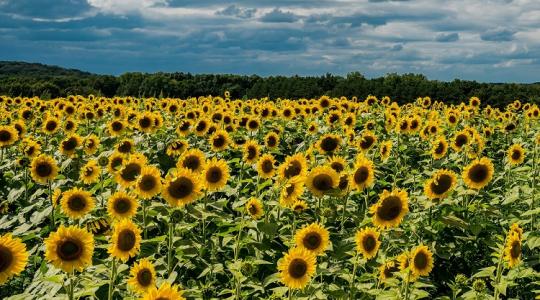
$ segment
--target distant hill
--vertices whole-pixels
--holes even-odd
[[[191,96],[222,95],[228,90],[233,98],[246,99],[267,97],[271,99],[284,98],[288,99],[317,98],[323,95],[334,97],[345,96],[351,98],[365,99],[369,94],[379,97],[388,96],[399,103],[414,101],[418,97],[430,96],[433,100],[440,100],[450,103],[467,102],[471,96],[478,96],[484,105],[502,107],[517,99],[528,102],[540,103],[540,83],[530,84],[504,83],[485,83],[456,79],[452,81],[430,80],[422,74],[389,74],[376,78],[366,78],[359,72],[353,72],[343,76],[328,74],[317,76],[272,76],[268,77],[224,74],[194,74],[181,72],[167,73],[160,72],[151,74],[138,72],[125,73],[119,76],[93,74],[88,72],[36,63],[0,61],[0,95],[31,97],[36,96],[46,99],[76,95],[94,95],[110,97],[117,96],[186,98]]]
[[[0,61],[0,76],[12,76],[45,77],[68,76],[80,76],[84,77],[94,75],[91,73],[82,71],[75,69],[68,69],[57,66],[48,65],[37,63],[33,63],[14,61]]]

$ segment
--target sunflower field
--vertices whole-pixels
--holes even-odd
[[[517,101],[500,109],[482,105],[476,96],[457,106],[423,97],[402,106],[388,97],[298,99],[232,99],[226,91],[224,96],[181,99],[79,96],[46,100],[18,97],[0,97],[0,299],[459,299],[540,299],[540,122],[540,108],[535,104]]]

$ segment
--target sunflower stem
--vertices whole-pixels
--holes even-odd
[[[410,293],[409,295],[410,290],[409,288],[410,282],[410,278],[411,272],[409,269],[407,272],[407,276],[405,284],[404,299],[406,300],[410,299],[409,298]]]
[[[53,202],[52,187],[52,182],[49,180],[47,181],[48,185],[48,193],[49,199],[51,206],[51,217],[50,215],[51,221],[51,230],[54,229],[55,225],[55,211],[54,213],[55,207]]]
[[[108,300],[112,300],[113,298],[114,290],[114,286],[116,274],[116,259],[114,258],[112,258],[111,265],[111,269],[109,286],[108,293]]]
[[[143,219],[143,235],[144,239],[147,239],[147,226],[146,228],[147,221],[146,223],[147,215],[147,204],[146,202],[150,200],[147,200],[143,199],[142,201]]]
[[[506,239],[508,238],[505,238],[505,243],[504,241],[503,247],[499,256],[498,264],[497,265],[495,282],[494,287],[494,300],[498,300],[499,298],[500,292],[498,286],[499,285],[502,274],[503,266],[504,246],[506,243]]]
[[[358,251],[357,251],[354,258],[353,269],[352,276],[349,289],[349,300],[354,299],[354,283],[356,275],[356,273],[358,265]]]
[[[288,299],[290,300],[294,298],[292,298],[293,294],[293,290],[290,288],[289,287],[288,294]]]
[[[74,274],[73,272],[69,272],[68,275],[69,279],[68,294],[68,298],[69,300],[73,300],[74,298],[74,287],[75,289],[74,280]]]
[[[346,210],[348,202],[349,194],[347,193],[344,198],[345,198],[344,201],[342,213],[341,223],[340,228],[340,233],[343,233],[345,220],[346,212]]]
[[[167,257],[168,275],[170,276],[172,272],[173,268],[172,258],[173,248],[173,236],[174,228],[175,224],[174,223],[173,214],[174,210],[171,210],[169,222],[168,235],[168,250]]]
[[[208,199],[207,190],[204,191],[203,204],[202,229],[202,236],[204,244],[206,245],[206,216]]]

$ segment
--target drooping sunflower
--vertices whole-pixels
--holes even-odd
[[[388,160],[392,150],[392,145],[393,145],[391,140],[387,140],[389,141],[382,142],[380,146],[379,152],[381,159],[381,160],[385,161]]]
[[[306,185],[312,194],[317,197],[321,197],[330,192],[334,189],[336,189],[339,183],[339,176],[337,172],[328,166],[318,166],[313,169],[306,178]]]
[[[80,271],[92,264],[92,257],[94,250],[94,236],[85,229],[74,226],[65,227],[64,225],[61,225],[56,232],[52,232],[45,241],[45,258],[52,263],[55,267],[59,268],[65,272],[70,273],[75,270]]]
[[[90,192],[77,188],[72,188],[62,194],[61,204],[62,210],[67,216],[73,219],[79,219],[83,217],[95,208],[95,201]]]
[[[486,186],[491,180],[493,176],[494,172],[494,168],[493,164],[490,159],[486,157],[482,157],[481,159],[477,159],[473,161],[467,166],[463,170],[462,176],[465,183],[469,188],[476,189],[480,189]]]
[[[356,248],[358,252],[362,254],[365,259],[370,259],[376,256],[381,243],[379,239],[380,233],[376,228],[371,227],[367,227],[357,231],[355,236],[356,244]]]
[[[157,289],[154,287],[149,290],[143,297],[141,300],[186,300],[182,295],[183,293],[177,285],[172,285],[167,282],[165,282]]]
[[[143,258],[138,262],[134,264],[130,270],[130,277],[127,281],[128,286],[134,291],[139,294],[147,293],[151,288],[155,288],[156,282],[156,274],[155,269],[153,265],[148,258]]]
[[[78,148],[82,145],[82,139],[76,134],[71,134],[71,135],[67,137],[67,138],[60,142],[60,152],[64,155],[69,156],[73,156],[73,155],[77,149]]]
[[[212,149],[212,150],[217,152],[226,149],[230,142],[230,138],[228,132],[224,130],[218,130],[212,134],[209,139],[209,143]]]
[[[123,187],[126,188],[134,185],[141,173],[146,163],[145,159],[139,156],[132,155],[126,162],[125,160],[122,167],[119,171],[115,173],[115,181]]]
[[[29,254],[26,249],[26,246],[20,239],[12,237],[10,233],[5,235],[0,236],[0,286],[6,282],[13,277],[19,275],[25,268],[27,264],[28,260]]]
[[[305,186],[305,177],[296,176],[287,181],[284,185],[281,191],[280,196],[280,204],[285,207],[289,207],[299,199],[300,195],[304,192]]]
[[[264,179],[272,178],[274,176],[275,172],[275,160],[273,155],[269,154],[263,154],[257,162],[257,169],[259,176],[260,177]]]
[[[139,176],[135,184],[135,188],[137,195],[143,199],[149,199],[155,196],[161,192],[162,186],[161,174],[159,169],[153,166],[146,166],[143,167]]]
[[[409,212],[408,199],[408,195],[405,190],[397,189],[393,190],[390,192],[385,189],[379,196],[378,202],[370,207],[370,211],[373,215],[373,224],[382,228],[398,227],[404,217]]]
[[[410,258],[410,265],[411,271],[414,275],[419,276],[426,276],[430,273],[433,268],[433,255],[427,246],[421,245],[411,251]]]
[[[445,137],[444,136],[440,136],[432,143],[431,154],[434,159],[439,159],[443,158],[446,154],[448,149],[448,144]]]
[[[307,173],[307,161],[305,155],[301,153],[297,153],[297,154],[287,157],[283,163],[279,166],[278,171],[279,176],[281,180],[285,180],[297,176],[304,177]]]
[[[217,191],[221,189],[226,185],[229,178],[229,168],[226,161],[222,159],[218,160],[215,156],[214,158],[208,160],[205,165],[205,168],[202,173],[203,182],[205,187],[208,191]]]
[[[425,182],[424,187],[424,194],[430,199],[442,199],[447,197],[449,193],[453,190],[457,182],[457,175],[453,172],[449,170],[443,169],[437,171],[432,177]]]
[[[341,138],[337,135],[333,134],[326,134],[322,136],[321,136],[316,145],[317,149],[322,153],[325,154],[331,154],[338,150],[340,146],[341,142]]]
[[[139,204],[136,198],[127,193],[123,191],[118,191],[109,197],[108,202],[107,210],[110,216],[118,220],[123,219],[128,219],[132,218],[136,214]]]
[[[178,161],[176,165],[177,168],[186,168],[196,173],[200,173],[204,170],[206,161],[205,155],[203,151],[194,148],[184,152]]]
[[[1,127],[0,125],[0,148],[4,148],[12,145],[19,139],[19,135],[15,127],[2,125]]]
[[[303,227],[303,228],[296,232],[295,237],[295,242],[297,247],[305,249],[310,252],[314,254],[315,256],[324,254],[324,251],[328,248],[329,242],[329,234],[328,230],[321,225],[317,223],[313,223]]]
[[[364,156],[360,154],[356,161],[353,170],[350,176],[351,176],[350,180],[351,186],[359,191],[363,190],[365,188],[369,187],[373,184],[375,177],[375,173],[374,166],[373,162]]]
[[[507,154],[507,158],[510,164],[513,165],[518,165],[523,163],[525,159],[525,150],[521,144],[514,144],[508,149]]]
[[[248,200],[248,201],[245,205],[246,210],[251,217],[256,220],[261,218],[263,216],[264,212],[263,205],[261,201],[257,198],[252,198]]]
[[[520,263],[521,259],[522,247],[522,242],[520,237],[518,234],[510,232],[507,238],[506,244],[504,250],[504,259],[507,263],[510,269],[512,268]]]
[[[55,160],[52,157],[45,154],[41,154],[33,159],[30,166],[31,170],[31,175],[34,180],[38,183],[43,184],[47,184],[47,182],[54,179],[58,174],[58,167]]]
[[[248,140],[243,146],[243,160],[248,163],[250,164],[256,162],[259,157],[260,149],[259,151],[259,146],[257,142],[253,140]]]
[[[113,257],[125,262],[131,257],[136,256],[140,249],[141,235],[141,231],[138,226],[128,219],[124,219],[115,224],[113,231],[111,239],[111,244],[108,249],[108,253]]]
[[[80,173],[80,180],[85,184],[92,184],[97,182],[98,181],[101,170],[96,160],[90,160],[81,168]]]
[[[202,185],[196,173],[195,173],[188,169],[181,168],[175,170],[172,174],[168,175],[166,179],[161,193],[163,197],[171,206],[176,207],[185,205],[194,202],[201,194]]]
[[[292,289],[302,289],[307,286],[316,269],[316,256],[305,249],[301,248],[292,248],[278,263],[279,276],[283,284]]]
[[[308,206],[306,202],[302,200],[297,200],[291,205],[291,209],[295,212],[293,213],[299,213],[303,211],[308,208]]]
[[[399,269],[396,265],[396,262],[393,260],[391,260],[386,262],[379,267],[379,279],[384,282],[391,278],[393,278],[395,272],[399,271]]]

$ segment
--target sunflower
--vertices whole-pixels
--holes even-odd
[[[387,140],[389,141],[382,142],[380,146],[379,155],[380,153],[381,160],[386,161],[389,157],[391,153],[392,149],[392,145],[393,145],[391,140]]]
[[[295,213],[299,213],[303,211],[308,208],[308,206],[306,202],[302,200],[296,200],[291,206],[291,208]]]
[[[338,173],[340,173],[344,171],[347,167],[347,163],[345,159],[343,157],[339,156],[332,156],[332,157],[328,159],[328,165]]]
[[[119,119],[115,119],[108,124],[108,131],[111,136],[118,136],[122,134],[126,127],[126,125],[124,121]]]
[[[327,248],[329,244],[329,232],[324,227],[317,223],[313,223],[305,226],[296,233],[294,238],[297,247],[302,248],[310,252],[316,256],[324,253]]]
[[[313,169],[309,174],[306,179],[306,185],[313,195],[317,197],[321,197],[326,194],[330,192],[331,190],[336,189],[339,183],[339,176],[337,172],[331,168],[327,166],[318,166]]]
[[[230,176],[229,173],[229,169],[226,161],[222,159],[218,160],[218,159],[214,157],[206,162],[205,167],[201,175],[203,179],[204,187],[209,191],[217,191],[223,188],[226,184]]]
[[[381,281],[385,281],[393,277],[395,272],[399,271],[399,269],[396,265],[396,262],[392,260],[386,262],[379,267],[379,278]]]
[[[211,146],[212,150],[217,152],[226,149],[230,141],[229,135],[227,131],[222,130],[218,130],[212,134],[209,139],[209,143]]]
[[[107,210],[110,216],[118,220],[123,219],[128,219],[132,218],[136,214],[139,204],[136,198],[133,197],[127,193],[123,191],[118,191],[109,197],[108,202]]]
[[[129,187],[135,184],[136,181],[141,174],[142,170],[146,163],[145,158],[139,157],[132,155],[129,160],[125,161],[122,167],[119,171],[115,173],[115,179],[118,184],[125,188]]]
[[[206,160],[204,152],[198,149],[190,149],[182,154],[176,165],[177,168],[186,168],[196,173],[199,173],[203,171],[205,167]]]
[[[189,146],[188,142],[183,140],[175,140],[170,143],[167,147],[166,151],[167,155],[172,156],[178,156],[182,154]]]
[[[176,170],[166,178],[161,194],[164,199],[173,207],[182,206],[194,202],[201,194],[202,185],[197,175],[189,169],[181,168]]]
[[[6,282],[13,277],[21,273],[25,268],[27,264],[29,255],[26,249],[25,245],[20,239],[11,237],[11,234],[8,234],[0,236],[0,286]]]
[[[295,203],[300,196],[304,192],[305,186],[305,177],[296,176],[287,181],[282,188],[280,196],[280,203],[282,206],[289,207],[294,203]]]
[[[379,196],[378,202],[370,207],[370,211],[373,215],[373,224],[379,227],[384,228],[398,227],[401,222],[409,210],[408,201],[408,195],[406,191],[400,189],[396,189],[390,192],[385,189]]]
[[[470,136],[468,132],[464,130],[461,131],[456,133],[454,137],[451,145],[453,149],[457,152],[461,151],[461,150],[469,144],[471,140]]]
[[[205,135],[207,133],[210,123],[211,122],[207,119],[204,119],[204,118],[197,121],[194,127],[194,131],[196,135],[201,137]]]
[[[279,177],[283,180],[289,179],[296,176],[305,176],[307,173],[307,161],[305,155],[301,153],[298,153],[292,156],[288,156],[283,163],[279,166],[278,171]]]
[[[449,170],[443,169],[437,171],[432,177],[425,182],[424,187],[424,192],[427,197],[431,199],[442,199],[448,196],[449,193],[453,190],[455,186],[457,181],[457,177],[455,173]]]
[[[42,127],[42,131],[46,134],[50,135],[54,134],[58,130],[60,126],[60,122],[57,118],[49,116],[50,117],[47,117],[43,123]]]
[[[377,137],[370,131],[365,131],[362,135],[361,140],[360,138],[359,146],[362,151],[367,151],[376,143],[377,139]]]
[[[316,265],[316,256],[304,248],[292,248],[278,263],[279,276],[283,284],[292,289],[302,289],[306,287],[313,274],[315,273]]]
[[[522,242],[519,235],[515,233],[511,232],[507,238],[506,244],[504,250],[504,259],[508,264],[509,267],[512,268],[520,263],[522,250]]]
[[[448,149],[448,144],[445,137],[444,136],[440,136],[432,143],[431,154],[434,159],[439,159],[443,158],[446,154]]]
[[[150,112],[145,112],[140,114],[139,115],[137,121],[137,126],[139,130],[145,133],[149,133],[153,132],[155,128],[154,125],[154,118],[155,116]]]
[[[71,273],[75,270],[81,271],[86,267],[92,264],[92,257],[94,250],[94,236],[85,229],[74,226],[65,227],[64,225],[61,225],[56,232],[52,232],[44,242],[45,244],[45,258],[49,261],[56,267],[67,273]]]
[[[69,156],[73,156],[75,152],[82,144],[82,139],[76,134],[72,134],[62,141],[60,143],[60,152],[64,155]]]
[[[64,213],[69,217],[73,219],[79,219],[83,217],[95,208],[95,201],[90,192],[85,191],[78,188],[73,188],[63,193],[61,201],[61,206]]]
[[[381,243],[379,240],[380,233],[378,232],[376,228],[371,227],[367,227],[357,231],[355,236],[356,244],[356,248],[358,252],[362,254],[365,259],[370,259],[375,257],[377,253]]]
[[[19,138],[19,134],[14,126],[0,126],[0,148],[2,148],[10,146],[14,144]]]
[[[430,273],[433,268],[433,255],[427,246],[421,245],[411,251],[410,258],[410,266],[412,273],[416,276],[426,276]]]
[[[182,296],[183,292],[179,289],[177,285],[172,285],[167,282],[165,282],[157,289],[154,287],[149,290],[140,300],[184,300],[186,299]]]
[[[129,139],[123,139],[115,145],[116,149],[119,153],[126,154],[132,153],[134,149],[134,144],[133,140]]]
[[[141,230],[132,221],[128,219],[124,219],[115,224],[113,231],[111,240],[111,244],[108,249],[108,253],[115,258],[119,259],[125,262],[131,257],[135,256],[139,252],[141,239]]]
[[[508,149],[507,154],[507,158],[511,165],[518,165],[523,163],[525,159],[525,149],[519,144],[514,144]]]
[[[96,160],[90,160],[81,168],[80,173],[80,180],[85,184],[92,184],[97,182],[98,181],[101,170]]]
[[[352,174],[350,179],[351,185],[359,191],[363,190],[363,189],[372,185],[374,181],[375,175],[374,167],[373,162],[368,159],[362,155],[359,155],[354,166]]]
[[[155,196],[161,192],[162,186],[161,174],[159,169],[153,166],[146,166],[141,169],[141,172],[135,184],[136,193],[143,199],[149,199]]]
[[[324,134],[318,141],[316,146],[319,151],[324,154],[331,154],[338,150],[340,146],[341,142],[341,138],[338,136],[334,134]]]
[[[115,174],[122,166],[126,156],[122,153],[118,152],[113,152],[108,159],[107,164],[107,168],[109,172]]]
[[[156,283],[156,274],[155,269],[153,265],[148,258],[143,258],[138,262],[134,264],[130,271],[130,277],[127,281],[128,286],[137,293],[142,294],[146,292],[150,289],[155,287]]]
[[[256,220],[261,218],[263,216],[264,212],[263,205],[261,201],[256,198],[252,198],[248,200],[248,201],[245,205],[246,210],[251,217]]]
[[[269,154],[263,154],[257,162],[257,170],[260,177],[264,179],[272,178],[274,176],[275,172],[275,160],[273,155]]]
[[[84,138],[83,147],[84,151],[87,155],[91,155],[97,152],[98,149],[100,144],[100,140],[99,139],[96,135],[92,134]]]
[[[254,118],[250,118],[247,122],[246,125],[246,129],[250,132],[254,132],[258,130],[260,126],[260,123],[258,119]]]
[[[35,181],[41,184],[47,184],[47,182],[54,179],[58,174],[58,167],[55,160],[51,157],[45,154],[41,154],[33,159],[30,166],[31,170],[31,175],[34,180]]]
[[[483,157],[481,159],[477,159],[473,161],[467,166],[463,170],[462,176],[465,183],[469,188],[476,189],[480,189],[486,186],[491,180],[493,176],[494,172],[494,168],[493,164],[489,158]]]
[[[244,152],[243,156],[243,160],[248,163],[250,164],[256,162],[259,157],[260,152],[259,147],[259,146],[256,141],[252,140],[248,140],[243,146],[243,152]]]
[[[40,154],[41,149],[41,145],[32,139],[28,138],[27,138],[23,140],[22,145],[22,151],[25,156],[29,158],[33,158]]]

